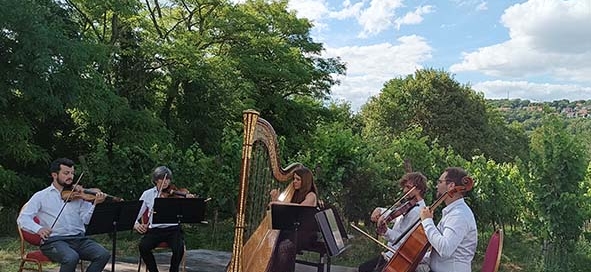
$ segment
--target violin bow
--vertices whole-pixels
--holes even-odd
[[[163,189],[163,186],[164,182],[162,182],[160,186],[157,186],[158,190],[158,192],[154,198],[154,203],[155,201],[155,199],[159,197]],[[153,205],[150,209],[148,221],[148,225],[151,221],[151,218],[154,212],[153,207]],[[167,176],[167,173],[165,173],[163,179],[163,181],[166,180]]]
[[[372,236],[361,229],[354,224],[350,222],[350,226],[362,234],[387,250],[393,253],[397,252],[392,248],[386,245],[377,239],[373,237]]]
[[[82,172],[75,184],[72,187],[72,189],[68,195],[68,196],[64,202],[64,203],[61,208],[52,225],[51,224],[51,228],[52,230],[56,223],[64,209],[66,205],[69,201],[71,197],[74,192],[74,188],[78,185],[81,179],[84,174],[84,172]],[[63,192],[63,187],[62,190]]]
[[[380,217],[384,215],[387,211],[391,210],[396,206],[404,199],[413,191],[415,190],[416,186],[414,186],[405,194],[395,203],[389,208],[385,210],[380,213]]]

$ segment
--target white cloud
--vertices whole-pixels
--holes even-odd
[[[486,2],[482,1],[484,2],[479,3],[476,8],[477,11],[483,11],[488,10],[487,2]]]
[[[338,99],[345,99],[351,102],[352,110],[358,110],[360,106],[366,102],[369,97],[377,94],[381,89],[383,84],[388,80],[399,76],[403,76],[414,73],[416,69],[421,69],[422,67],[420,63],[431,58],[432,49],[422,37],[413,35],[400,37],[397,41],[400,42],[395,45],[388,43],[382,43],[366,46],[351,46],[336,48],[327,47],[325,57],[333,57],[340,56],[342,60],[347,64],[347,76],[343,78],[340,86],[335,86],[332,88],[333,96]]]
[[[395,10],[403,5],[401,0],[372,0],[368,8],[364,10],[362,10],[358,18],[358,23],[363,26],[364,31],[362,36],[369,34],[376,34],[381,32],[387,29],[393,25],[393,21],[395,17]]]
[[[467,7],[472,8],[474,7],[476,11],[483,11],[488,9],[487,4],[487,2],[482,0],[451,0],[459,7]]]
[[[342,9],[338,11],[334,11],[330,13],[330,17],[333,18],[337,19],[342,20],[350,18],[358,18],[364,5],[364,3],[362,2],[358,2],[352,5],[351,5],[349,1],[346,1],[343,5],[343,9]]]
[[[428,5],[426,6],[422,6],[417,8],[412,12],[408,12],[405,16],[398,18],[395,20],[396,28],[399,29],[401,25],[420,24],[423,20],[423,15],[426,14],[433,12],[433,7]]]
[[[288,8],[296,10],[298,17],[306,18],[314,22],[318,23],[320,19],[322,19],[329,12],[328,5],[326,0],[291,0],[288,4]]]
[[[573,80],[583,82],[591,82],[591,52],[591,1],[534,0],[514,5],[505,10],[501,20],[505,27],[509,28],[510,40],[502,43],[481,48],[474,52],[464,53],[462,62],[451,66],[449,70],[453,72],[472,71],[479,71],[492,76],[501,76],[518,79],[531,76],[551,76],[559,80]]]
[[[568,84],[547,84],[533,83],[525,81],[506,81],[497,80],[493,81],[480,82],[471,87],[478,92],[483,92],[486,98],[493,99],[500,99],[504,98],[515,99],[515,98],[526,99],[534,101],[551,101],[565,99],[572,101],[577,100],[588,100],[591,95],[591,87]]]

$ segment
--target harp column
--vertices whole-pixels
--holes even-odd
[[[242,272],[242,262],[241,258],[244,241],[245,217],[246,195],[248,184],[248,171],[250,164],[257,121],[259,116],[259,112],[252,110],[247,110],[243,112],[244,133],[243,140],[242,157],[240,175],[240,185],[238,199],[238,207],[235,224],[234,239],[232,253],[232,257],[227,272]]]

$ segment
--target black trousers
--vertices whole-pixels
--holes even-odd
[[[172,252],[172,256],[170,262],[170,272],[178,272],[180,263],[184,253],[184,240],[182,230],[180,226],[171,226],[173,227],[161,228],[153,228],[148,230],[141,239],[139,246],[140,255],[146,265],[149,272],[158,272],[158,270],[152,250],[158,246],[162,242],[166,242]]]
[[[382,271],[382,270],[387,263],[385,259],[384,259],[382,255],[380,255],[363,263],[358,267],[358,271],[361,272],[367,272]]]

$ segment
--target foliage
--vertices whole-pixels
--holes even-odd
[[[404,78],[396,78],[386,82],[379,96],[372,98],[362,109],[362,114],[367,124],[367,130],[372,132],[381,131],[386,134],[397,134],[411,127],[422,127],[422,134],[437,140],[440,145],[452,148],[466,160],[472,156],[483,154],[498,161],[510,161],[516,156],[524,154],[525,146],[511,145],[517,143],[517,139],[524,139],[525,135],[520,135],[518,130],[507,128],[505,123],[492,112],[488,111],[483,98],[468,86],[459,84],[449,73],[432,69],[416,70],[415,75],[410,75]]]
[[[575,135],[568,134],[565,128],[565,123],[560,121],[556,116],[548,116],[543,126],[536,130],[532,136],[530,171],[530,178],[528,186],[533,192],[533,202],[536,212],[535,217],[540,236],[545,243],[544,252],[544,266],[547,271],[556,271],[562,269],[572,269],[571,250],[574,246],[574,242],[580,237],[583,225],[588,218],[588,210],[584,209],[587,205],[580,204],[590,201],[584,193],[588,190],[587,184],[583,182],[589,161],[587,153],[583,151],[583,147]]]
[[[524,176],[520,171],[519,167],[513,164],[508,163],[498,164],[481,156],[477,156],[467,165],[466,169],[475,181],[474,188],[470,194],[470,205],[476,217],[477,222],[481,228],[488,227],[492,229],[496,229],[500,228],[504,229],[508,226],[520,226],[523,220],[521,213],[526,210],[526,200],[523,196],[527,195]]]
[[[414,170],[426,174],[431,189],[446,166],[464,166],[477,182],[467,201],[475,212],[480,229],[525,227],[524,240],[546,251],[538,266],[524,265],[525,270],[551,270],[554,264],[576,272],[587,262],[589,241],[580,238],[588,235],[591,212],[591,165],[588,161],[590,118],[565,118],[569,108],[583,111],[591,102],[561,100],[543,104],[524,100],[486,100],[467,85],[457,82],[449,72],[427,68],[386,82],[380,94],[365,105],[360,113],[353,113],[349,104],[329,103],[330,89],[346,71],[341,59],[322,57],[324,46],[310,37],[312,23],[289,10],[287,1],[250,0],[239,2],[222,0],[126,1],[76,0],[60,1],[0,0],[3,10],[0,22],[0,211],[15,211],[36,191],[49,184],[47,165],[53,158],[66,157],[76,160],[78,173],[86,173],[82,183],[128,199],[137,199],[142,191],[150,187],[149,174],[156,165],[167,165],[173,170],[175,184],[212,200],[207,204],[212,233],[190,237],[205,246],[228,248],[222,237],[233,220],[240,171],[242,135],[241,116],[243,109],[255,109],[272,124],[279,138],[281,161],[299,161],[313,169],[323,199],[338,208],[348,221],[365,221],[375,206],[389,206],[401,195],[396,181],[404,174],[404,160],[410,160]],[[425,197],[430,204],[436,196],[433,189]],[[562,248],[580,248],[580,255]]]

